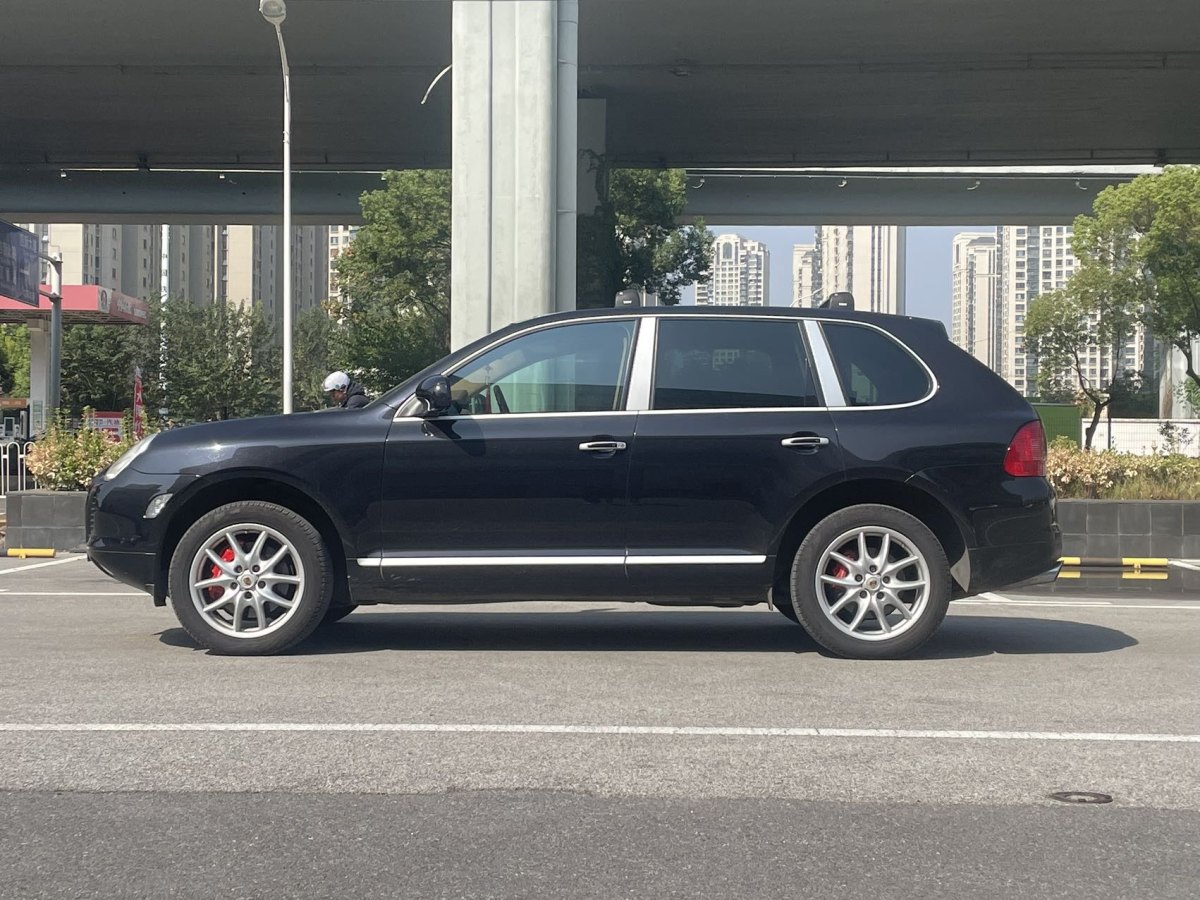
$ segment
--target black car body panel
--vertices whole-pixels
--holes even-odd
[[[749,603],[764,600],[809,513],[847,502],[891,502],[929,511],[951,563],[958,596],[1037,578],[1055,569],[1060,550],[1052,490],[1044,478],[1008,476],[1002,471],[1006,452],[1018,429],[1037,418],[1027,403],[1000,378],[950,343],[941,324],[910,318],[829,310],[675,308],[564,313],[510,326],[452,354],[361,409],[210,423],[167,431],[115,478],[98,477],[89,494],[89,556],[105,571],[162,599],[173,544],[199,514],[233,497],[299,504],[324,533],[353,601],[361,603],[586,598]],[[413,394],[426,375],[452,373],[487,350],[538,328],[633,317],[640,340],[650,318],[663,322],[679,317],[779,322],[802,330],[815,365],[820,353],[805,322],[856,324],[888,333],[929,370],[929,391],[907,403],[852,407],[831,404],[835,378],[821,374],[822,396],[804,398],[805,408],[658,410],[645,401],[594,412],[422,416]],[[639,349],[625,390],[649,381]],[[167,492],[173,497],[156,518],[143,517],[150,500]],[[597,442],[621,444],[618,451],[594,450]]]

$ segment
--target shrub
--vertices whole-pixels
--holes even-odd
[[[56,418],[28,452],[26,459],[27,470],[34,476],[39,487],[59,491],[85,490],[97,473],[112,463],[134,443],[131,437],[117,438],[108,432],[94,428],[91,423],[86,410],[84,424],[73,430],[61,416]],[[126,436],[132,432],[125,428]]]
[[[1060,497],[1066,499],[1191,500],[1200,500],[1200,460],[1176,454],[1144,456],[1110,451],[1087,451],[1057,439],[1050,447],[1047,462],[1047,476]]]

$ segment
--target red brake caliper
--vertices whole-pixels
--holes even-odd
[[[206,589],[211,600],[216,601],[223,595],[224,589],[219,585],[214,585]],[[220,554],[222,560],[226,562],[232,562],[235,557],[233,549],[227,546],[225,550]],[[219,578],[222,574],[222,570],[215,563],[211,565],[209,576],[211,578]]]
[[[837,563],[835,568],[832,573],[834,578],[844,578],[849,574],[849,570],[845,566],[840,563]],[[847,558],[852,559],[857,558],[849,552],[845,554]]]

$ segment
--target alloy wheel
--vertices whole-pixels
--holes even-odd
[[[928,562],[912,541],[900,532],[886,527],[866,526],[846,531],[831,542],[823,552],[816,570],[815,589],[821,612],[839,631],[858,640],[871,641],[891,640],[909,630],[922,616],[929,604],[931,581]]]
[[[257,524],[246,523],[222,528],[203,542],[193,558],[189,571],[189,584],[192,603],[206,624],[222,634],[237,638],[258,638],[278,630],[296,613],[305,587],[305,571],[298,551],[284,535],[272,528]]]

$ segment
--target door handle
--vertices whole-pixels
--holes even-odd
[[[625,442],[619,441],[592,441],[581,443],[578,448],[580,451],[602,453],[610,453],[625,450],[627,446]]]
[[[829,445],[830,440],[825,437],[811,436],[802,436],[785,438],[781,440],[782,447],[815,449]]]

